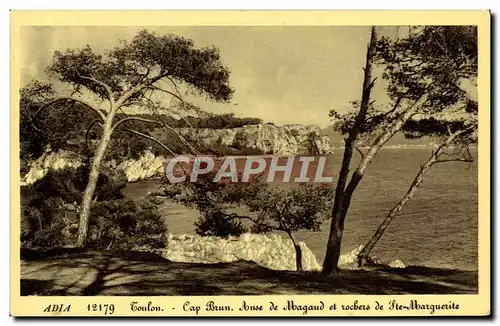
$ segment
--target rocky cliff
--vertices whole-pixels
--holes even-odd
[[[116,171],[123,171],[128,181],[131,182],[157,177],[163,173],[163,168],[164,156],[155,156],[151,151],[146,150],[140,158],[136,159],[129,159],[121,162],[111,161],[104,162],[104,167],[112,169]],[[66,151],[61,151],[57,152],[51,152],[30,163],[30,168],[28,172],[21,177],[21,185],[23,186],[32,184],[45,176],[50,169],[58,170],[69,167],[76,168],[83,164],[83,157],[74,153]]]
[[[226,146],[236,148],[248,148],[257,149],[267,154],[283,155],[310,154],[330,154],[333,148],[329,137],[324,135],[318,126],[293,125],[277,126],[270,124],[261,124],[259,125],[248,125],[240,128],[228,129],[194,129],[188,128],[180,129],[179,132],[184,136],[194,137],[206,146]]]

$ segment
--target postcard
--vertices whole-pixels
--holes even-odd
[[[490,11],[11,11],[11,265],[11,316],[247,317],[482,316],[491,315],[490,160]]]

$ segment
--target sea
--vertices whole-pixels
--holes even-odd
[[[472,155],[476,159],[473,163],[453,162],[435,164],[426,174],[423,182],[413,197],[396,217],[374,249],[372,254],[383,261],[388,262],[398,259],[407,265],[422,265],[430,267],[450,268],[468,270],[478,270],[478,181],[477,150],[472,150]],[[351,205],[345,224],[342,246],[342,254],[348,253],[367,242],[386,215],[405,193],[419,170],[431,154],[432,148],[385,148],[380,151],[369,168],[353,196]],[[165,202],[159,209],[165,217],[169,232],[176,234],[195,234],[195,222],[199,216],[197,211],[172,202]],[[305,243],[312,251],[320,265],[324,259],[330,224],[328,219],[322,226],[320,232],[300,231],[296,233],[297,239]],[[127,184],[125,191],[126,196],[137,199],[160,189],[157,180],[146,180]],[[342,158],[343,150],[338,149],[328,158],[325,175],[334,175],[338,172]],[[360,156],[354,155],[352,168],[353,170]]]

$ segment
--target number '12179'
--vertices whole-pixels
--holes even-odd
[[[104,315],[111,315],[114,313],[115,309],[114,304],[88,304],[87,307],[87,311],[98,312],[104,312]]]

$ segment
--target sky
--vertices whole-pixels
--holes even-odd
[[[237,117],[257,117],[276,124],[314,124],[324,128],[330,124],[328,114],[331,109],[345,111],[350,108],[350,101],[361,99],[361,91],[366,50],[370,34],[370,27],[309,26],[301,27],[245,27],[168,27],[146,28],[161,34],[175,34],[192,39],[196,46],[215,46],[219,48],[223,63],[231,72],[230,83],[235,92],[230,103],[216,103],[208,101],[204,98],[192,99],[195,103],[207,111],[215,113],[225,113],[234,112]],[[48,80],[44,70],[51,61],[54,51],[63,51],[70,48],[79,49],[88,44],[95,52],[103,54],[106,50],[119,45],[120,40],[130,40],[143,27],[23,27],[21,34],[21,82],[23,86],[33,79]],[[379,77],[371,97],[379,103],[387,102],[383,83]],[[392,35],[398,32],[393,29],[384,31]],[[376,76],[381,71],[375,71]]]

